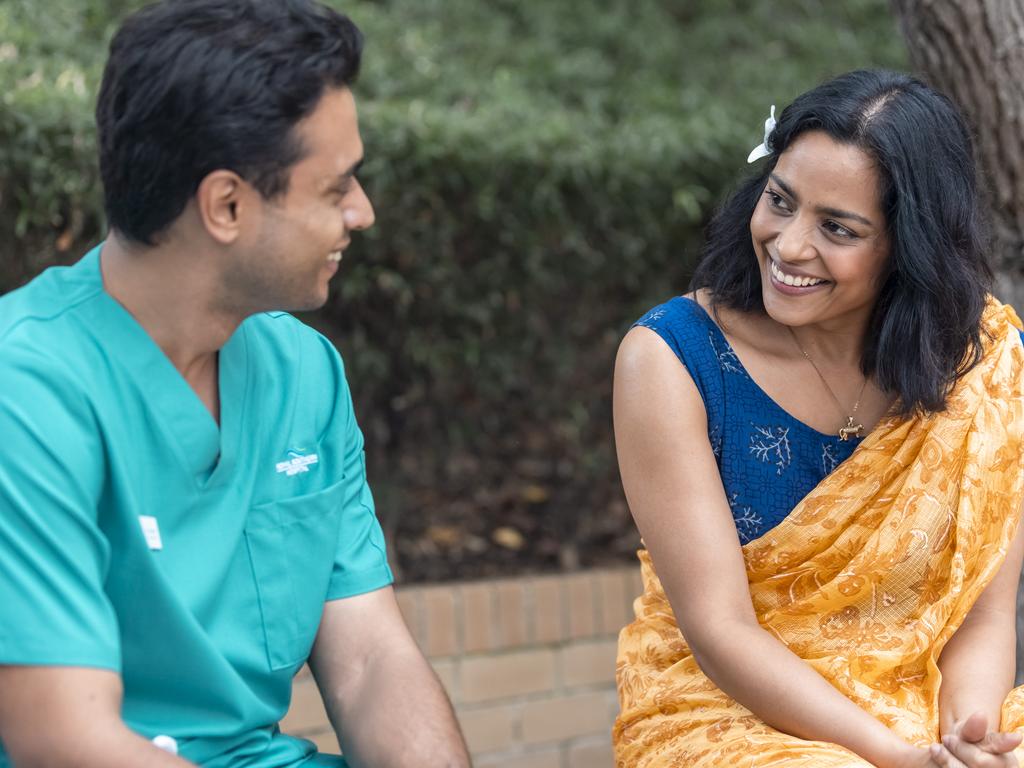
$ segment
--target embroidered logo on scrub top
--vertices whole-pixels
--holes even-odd
[[[308,472],[311,465],[317,464],[319,460],[317,454],[313,454],[303,455],[296,450],[290,450],[286,453],[290,458],[287,460],[276,463],[276,472],[285,474],[290,477],[300,473]]]

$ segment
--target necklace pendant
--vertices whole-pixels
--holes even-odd
[[[839,437],[841,441],[848,441],[850,435],[860,438],[860,433],[863,428],[863,424],[855,424],[853,416],[849,416],[847,425],[839,429]]]

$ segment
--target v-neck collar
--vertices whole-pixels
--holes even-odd
[[[206,406],[159,346],[131,314],[104,289],[100,266],[101,243],[84,256],[79,266],[96,284],[96,298],[89,304],[91,330],[110,358],[116,361],[133,381],[164,432],[171,435],[179,462],[194,478],[199,488],[221,483],[230,474],[237,457],[239,427],[247,393],[248,365],[245,322],[240,325],[219,352],[218,377],[221,422],[219,427]]]
[[[843,440],[835,433],[826,433],[820,431],[793,415],[768,394],[747,370],[718,324],[707,310],[694,299],[688,296],[679,296],[679,300],[691,302],[699,311],[702,319],[708,325],[715,337],[716,342],[729,352],[736,365],[755,391],[777,411],[785,416],[790,422],[819,439],[826,440],[844,449],[849,442],[851,450],[861,443],[867,435],[857,436]]]

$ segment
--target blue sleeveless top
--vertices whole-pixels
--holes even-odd
[[[836,435],[823,434],[793,417],[766,394],[747,373],[720,329],[700,305],[687,297],[676,297],[648,312],[634,324],[652,329],[666,342],[687,369],[701,395],[707,413],[708,435],[741,542],[745,544],[772,529],[841,462],[848,458],[863,438],[851,438],[844,442]]]

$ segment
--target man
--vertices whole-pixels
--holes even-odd
[[[307,659],[350,766],[466,766],[469,760],[448,700],[405,627],[395,602],[381,533],[366,482],[362,443],[340,357],[326,340],[282,311],[321,307],[352,233],[371,226],[375,214],[356,176],[363,155],[351,85],[358,71],[362,37],[348,19],[309,0],[165,0],[129,18],[113,40],[98,100],[97,121],[109,238],[72,267],[52,269],[0,303],[0,766],[247,766],[347,765],[341,757],[316,755],[312,743],[279,734],[276,724],[288,708],[292,678]]]

